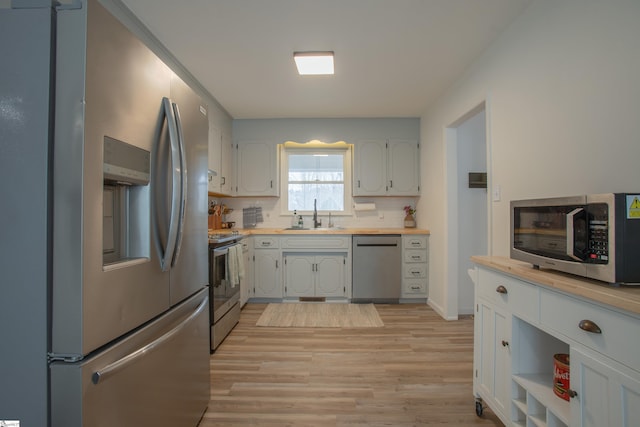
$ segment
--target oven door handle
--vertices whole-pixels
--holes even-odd
[[[582,261],[584,260],[575,255],[574,247],[575,245],[575,232],[574,234],[575,226],[575,218],[577,214],[584,211],[584,208],[579,207],[566,214],[566,254],[573,259],[577,261]]]
[[[229,246],[224,246],[226,247],[216,248],[213,249],[214,257],[228,254],[229,250]]]

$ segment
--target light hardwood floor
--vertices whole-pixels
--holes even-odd
[[[466,426],[503,426],[490,409],[486,409],[482,418],[476,416],[472,385],[473,320],[469,317],[458,321],[444,321],[425,304],[375,305],[385,325],[380,328],[343,329],[339,328],[282,328],[256,327],[255,323],[267,304],[247,304],[242,311],[240,322],[211,357],[211,401],[199,427],[230,426]]]

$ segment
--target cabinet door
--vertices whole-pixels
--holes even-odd
[[[226,195],[232,195],[233,189],[234,164],[233,157],[233,145],[230,134],[226,132],[222,132],[221,150],[220,171],[219,173],[220,177],[220,182],[219,184],[220,188],[219,193]]]
[[[401,195],[419,195],[420,191],[419,186],[420,182],[419,163],[419,149],[418,142],[413,140],[390,140],[388,144],[387,155],[387,185],[388,189],[387,194],[396,196]]]
[[[346,259],[344,255],[339,254],[337,255],[319,255],[315,257],[316,273],[316,281],[315,292],[316,296],[321,296],[325,297],[332,296],[345,296],[345,275]]]
[[[359,141],[354,150],[354,169],[353,196],[359,196],[386,195],[387,191],[386,184],[387,169],[386,140],[366,140],[364,141]]]
[[[237,166],[236,181],[237,196],[278,196],[278,186],[276,169],[277,157],[277,151],[276,146],[266,141],[246,141],[236,144]]]
[[[222,135],[220,130],[216,127],[212,125],[212,115],[210,115],[209,124],[208,159],[208,167],[209,171],[208,178],[208,192],[220,193],[221,172],[220,168],[221,162],[221,155]]]
[[[241,308],[253,295],[253,243],[251,237],[248,237],[242,240],[243,250],[244,269],[245,271],[244,277],[240,280],[240,302]]]
[[[578,394],[570,401],[572,426],[587,427],[613,426],[625,427],[640,426],[640,379],[636,371],[622,372],[628,370],[621,366],[614,367],[615,362],[602,356],[592,357],[585,351],[571,347],[571,372],[570,387]]]
[[[294,297],[307,296],[314,296],[315,288],[314,290],[315,267],[314,257],[306,255],[288,255],[284,257],[285,267],[285,295]]]
[[[258,298],[262,297],[267,298],[282,298],[282,294],[279,250],[262,249],[254,251],[254,256],[255,260],[254,265],[254,296]]]
[[[509,342],[510,338],[510,315],[496,308],[489,302],[479,299],[476,304],[477,344],[475,367],[474,389],[483,399],[487,400],[491,407],[502,420],[507,419],[506,416],[509,402],[510,366]]]

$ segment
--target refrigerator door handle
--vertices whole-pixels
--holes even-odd
[[[162,271],[168,271],[175,249],[176,239],[178,232],[178,217],[180,210],[180,189],[178,184],[181,180],[180,154],[178,140],[178,132],[174,111],[170,98],[163,97],[163,108],[167,123],[170,143],[171,171],[172,177],[171,181],[172,185],[171,196],[171,208],[168,235],[166,246],[162,255],[161,264]]]
[[[178,260],[182,243],[184,223],[186,212],[187,190],[187,168],[186,153],[184,143],[184,135],[182,129],[182,124],[178,106],[177,104],[172,103],[176,123],[177,135],[177,144],[180,155],[180,199],[179,197],[180,207],[178,221],[177,233],[175,241],[175,248],[171,263],[171,266],[174,266]]]
[[[139,349],[96,371],[92,375],[92,382],[96,385],[133,363],[137,360],[158,348],[178,334],[184,329],[188,327],[191,322],[208,306],[208,298],[205,298],[199,305],[186,319],[169,331],[152,342]]]

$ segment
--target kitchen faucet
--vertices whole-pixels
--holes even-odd
[[[317,199],[314,199],[314,207],[313,220],[314,228],[319,228],[317,227],[321,226],[321,220],[318,220],[317,205]]]

